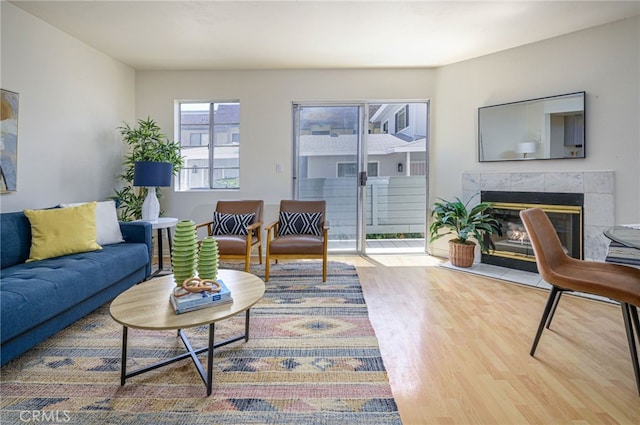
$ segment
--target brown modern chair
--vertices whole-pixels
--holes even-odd
[[[213,220],[205,223],[197,224],[196,229],[206,227],[208,236],[212,236],[217,240],[220,259],[225,260],[245,260],[245,271],[249,272],[252,249],[257,246],[260,265],[262,262],[262,249],[261,230],[264,205],[263,200],[222,200],[217,202],[216,209],[213,214]]]
[[[271,260],[290,259],[323,259],[322,281],[326,282],[327,272],[327,248],[329,223],[325,220],[326,206],[326,201],[314,201],[282,200],[280,206],[279,219],[265,227],[267,233],[266,252],[265,281],[269,282],[270,264]]]
[[[569,257],[564,251],[559,238],[550,220],[544,211],[538,207],[520,211],[520,216],[524,224],[533,247],[539,272],[545,281],[552,286],[530,353],[533,356],[544,328],[549,327],[562,293],[568,291],[575,291],[607,297],[620,303],[639,395],[640,395],[640,367],[635,338],[640,341],[640,326],[637,309],[640,304],[640,270],[629,266],[601,262],[580,260]]]

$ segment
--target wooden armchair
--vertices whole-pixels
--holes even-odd
[[[216,209],[213,214],[213,220],[208,222],[196,225],[196,229],[207,227],[207,236],[212,236],[217,240],[220,259],[225,260],[245,260],[245,271],[249,271],[253,246],[257,246],[259,261],[262,265],[262,249],[261,230],[264,205],[263,200],[226,200],[217,202]]]
[[[271,260],[288,259],[323,259],[322,281],[325,282],[327,277],[327,251],[329,223],[325,220],[326,206],[326,201],[314,201],[282,200],[280,206],[279,219],[264,228],[267,232],[266,253],[265,281],[269,282],[270,264]]]

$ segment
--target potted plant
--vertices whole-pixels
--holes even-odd
[[[123,174],[119,176],[124,184],[120,190],[115,190],[115,194],[112,198],[116,200],[118,205],[119,219],[125,221],[129,221],[141,218],[142,206],[147,194],[147,187],[133,187],[135,163],[144,162],[163,162],[172,164],[172,176],[176,176],[183,166],[184,160],[180,153],[180,143],[169,141],[155,121],[149,117],[145,119],[139,119],[136,126],[132,127],[127,123],[118,128],[123,138],[123,141],[129,145],[129,153],[124,157]],[[156,195],[161,196],[160,188],[156,188]]]
[[[470,199],[466,204],[456,197],[454,201],[449,201],[439,198],[441,202],[435,202],[432,211],[433,220],[429,228],[430,238],[430,243],[446,235],[455,234],[456,238],[449,240],[449,254],[451,263],[455,266],[468,268],[473,264],[475,247],[476,243],[469,239],[475,239],[483,252],[488,253],[490,240],[486,236],[494,233],[501,234],[499,223],[493,216],[491,212],[492,205],[487,202],[481,202],[471,208],[467,205],[472,201]]]

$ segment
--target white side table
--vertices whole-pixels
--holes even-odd
[[[169,252],[171,253],[172,249],[172,245],[171,228],[175,227],[179,220],[178,218],[164,217],[160,217],[158,221],[150,222],[152,229],[157,230],[158,248],[158,269],[152,273],[149,277],[150,278],[154,277],[159,274],[165,271],[163,265],[163,245],[162,230],[166,229],[167,234],[167,238],[169,246]],[[166,270],[166,272],[170,273],[170,270]]]

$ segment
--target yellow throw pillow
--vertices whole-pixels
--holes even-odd
[[[31,225],[32,240],[28,262],[40,260],[76,253],[98,250],[103,248],[96,241],[96,201],[75,207],[38,210],[23,210]]]

